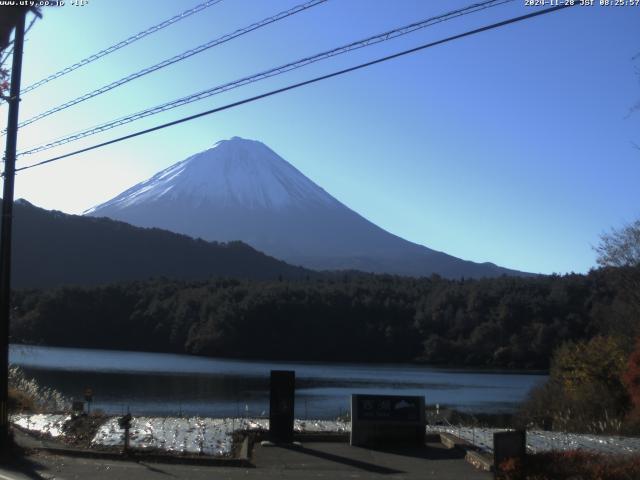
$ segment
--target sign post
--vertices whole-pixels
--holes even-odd
[[[91,412],[91,404],[93,397],[93,393],[92,389],[87,387],[84,391],[84,396],[85,400],[87,403],[87,408],[88,412],[86,413],[90,414]]]
[[[293,443],[294,408],[295,396],[295,371],[286,371],[272,370],[270,376],[270,399],[269,432],[269,440],[274,443]]]
[[[132,414],[128,413],[118,420],[120,428],[124,429],[123,450],[123,455],[127,455],[129,451],[130,435],[130,431],[132,419]]]

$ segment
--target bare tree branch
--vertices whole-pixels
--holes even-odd
[[[598,255],[597,260],[598,265],[602,267],[614,267],[620,270],[622,284],[621,286],[628,302],[640,314],[640,218],[632,223],[626,225],[619,229],[612,229],[607,233],[603,233],[600,238],[600,244],[594,248]]]

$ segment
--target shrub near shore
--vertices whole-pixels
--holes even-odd
[[[9,411],[13,413],[24,412],[35,413],[49,411],[64,411],[70,409],[70,401],[55,389],[41,386],[34,379],[30,379],[26,377],[22,369],[16,366],[10,366],[9,371]]]
[[[566,451],[564,452],[547,452],[527,455],[525,462],[510,459],[501,464],[502,475],[498,477],[502,480],[599,480],[640,480],[640,455],[607,455],[577,451]]]
[[[533,390],[524,404],[520,416],[523,424],[572,432],[634,434],[640,433],[640,396],[638,392],[640,384],[640,370],[637,363],[640,358],[640,338],[632,352],[625,350],[626,341],[617,337],[597,336],[587,341],[572,342],[562,345],[554,354],[549,378],[545,384]]]

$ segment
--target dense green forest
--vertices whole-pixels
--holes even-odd
[[[161,279],[96,287],[67,287],[49,290],[25,290],[14,292],[11,342],[64,346],[173,352],[226,357],[274,359],[385,362],[409,362],[484,367],[548,369],[552,351],[567,341],[582,341],[600,335],[621,337],[630,351],[640,323],[628,305],[622,283],[630,277],[640,278],[639,268],[601,268],[586,275],[542,276],[529,278],[505,277],[492,279],[451,281],[436,277],[417,279],[380,275],[350,274],[330,275],[304,280],[262,281],[220,280],[189,282]]]

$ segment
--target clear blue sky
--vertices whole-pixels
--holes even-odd
[[[640,113],[628,116],[629,109],[640,99],[640,59],[631,60],[640,50],[640,7],[574,7],[573,8],[450,43],[374,67],[19,174],[16,181],[16,198],[23,197],[42,207],[76,213],[108,199],[159,170],[234,135],[261,140],[339,200],[383,228],[409,240],[464,258],[532,272],[586,272],[595,265],[593,247],[603,231],[640,217],[640,152],[631,142],[640,143]],[[333,0],[213,49],[22,129],[18,143],[22,149],[129,113],[395,27],[470,4],[471,0]],[[303,0],[225,0],[221,3],[24,96],[21,107],[21,120],[194,46],[295,5]],[[69,0],[63,8],[44,10],[44,16],[29,33],[25,49],[23,81],[24,86],[194,5],[201,0],[89,0],[86,6],[72,6]],[[471,15],[162,114],[18,162],[24,164],[227,103],[277,87],[534,10],[522,0]],[[2,106],[0,114],[4,127],[7,107]]]

